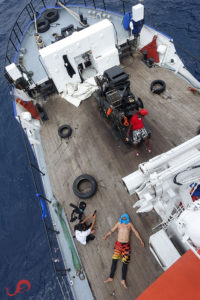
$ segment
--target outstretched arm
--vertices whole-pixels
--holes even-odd
[[[144,247],[144,243],[141,238],[138,232],[134,227],[132,223],[131,224],[131,229],[139,240],[140,240],[141,245]]]
[[[132,127],[132,124],[130,124],[127,131],[127,139],[129,139],[131,127]]]
[[[90,227],[91,232],[92,231],[94,227],[96,219],[96,215],[94,215],[93,218],[92,223]]]
[[[86,218],[82,221],[80,222],[83,224],[89,220],[89,219],[93,217],[93,214],[92,214]]]
[[[103,236],[102,240],[106,240],[108,236],[112,234],[118,227],[118,223],[119,225],[118,221],[113,228],[110,230],[112,231],[110,231],[106,234]]]

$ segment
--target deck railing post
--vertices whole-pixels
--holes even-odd
[[[123,6],[123,13],[125,16],[125,2],[122,0]]]
[[[21,34],[23,34],[23,33],[17,21],[16,20],[16,24]]]
[[[30,13],[28,9],[28,4],[26,7],[26,10],[31,20],[33,20],[33,18],[32,18]]]
[[[44,0],[42,0],[42,2],[45,8],[46,8],[46,4],[45,4]]]
[[[31,163],[30,165],[32,165],[30,166],[34,168],[44,176],[45,176],[45,172],[44,174],[41,170]]]
[[[61,269],[57,270],[56,268],[56,272],[64,272],[66,275],[66,272],[68,272],[72,269]]]
[[[106,12],[106,5],[104,0],[102,0],[103,2],[104,9]]]
[[[13,31],[19,43],[20,43],[20,40],[14,28],[13,27]]]
[[[6,58],[11,65],[11,61],[7,55],[6,54]]]
[[[61,233],[60,232],[54,229],[50,228],[46,226],[46,229],[49,231],[55,232],[57,234]]]
[[[42,195],[38,193],[37,192],[36,196],[41,198],[48,202],[48,203],[52,203],[53,202],[49,200]]]
[[[96,5],[95,0],[93,0],[93,4],[95,9],[96,9]]]
[[[11,36],[9,40],[11,42],[15,50],[17,51],[17,49],[11,38]]]
[[[32,2],[31,2],[28,4],[34,16],[35,10],[33,6]]]

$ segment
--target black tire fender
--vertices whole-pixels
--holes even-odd
[[[71,129],[70,125],[65,125],[67,124],[60,126],[58,129],[58,135],[62,138],[67,138],[71,136],[72,132],[72,127]],[[65,131],[67,130],[67,131],[65,134],[64,131]]]
[[[82,199],[86,199],[91,197],[96,193],[97,189],[97,183],[94,177],[90,175],[86,174],[81,174],[83,175],[78,176],[73,183],[73,186],[72,186],[74,194],[78,197]],[[79,186],[82,181],[89,181],[89,182],[91,186],[90,190],[86,192],[82,192],[79,190]]]
[[[47,10],[43,13],[43,17],[50,23],[52,23],[58,20],[59,18],[59,14],[57,9],[49,9]]]
[[[38,33],[43,33],[47,31],[48,31],[48,30],[50,27],[49,21],[43,18],[39,18],[37,21],[37,29]]]
[[[162,80],[154,80],[151,84],[150,89],[152,92],[152,93],[156,94],[160,94],[165,91],[166,87],[166,83]],[[155,87],[156,85],[160,85],[161,86],[160,88],[156,88],[155,90]]]

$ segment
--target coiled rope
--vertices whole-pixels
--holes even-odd
[[[65,6],[60,2],[57,2],[57,4],[67,11],[70,15],[76,19],[83,27],[87,27],[89,26],[81,22],[79,15],[75,12]]]

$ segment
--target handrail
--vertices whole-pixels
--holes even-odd
[[[35,194],[36,198],[40,200],[40,204],[38,200],[45,233],[47,240],[49,251],[50,256],[55,275],[58,281],[59,286],[64,299],[66,299],[65,295],[66,295],[67,292],[68,299],[73,300],[74,300],[73,292],[72,291],[70,287],[69,280],[68,276],[67,276],[65,267],[61,270],[57,270],[56,265],[57,262],[61,262],[63,266],[65,266],[63,258],[61,253],[57,253],[57,257],[55,260],[53,250],[52,248],[56,246],[57,248],[55,249],[59,249],[59,246],[58,241],[56,236],[60,232],[53,228],[52,219],[49,210],[48,206],[46,206],[45,211],[47,207],[46,216],[44,216],[43,205],[41,203],[41,198],[43,199],[50,204],[53,203],[44,196],[39,193],[39,187],[36,181],[36,177],[40,179],[41,180],[41,173],[45,175],[45,174],[40,171],[39,168],[35,167],[30,156],[29,147],[30,145],[28,144],[26,132],[23,128],[22,125],[20,117],[18,117],[22,136],[26,152],[27,160],[28,158],[28,163],[31,173],[33,181],[35,192]],[[63,289],[62,285],[60,281],[61,277],[63,281],[63,282],[67,281],[65,285],[66,292],[64,292]],[[42,193],[44,193],[44,189],[43,184],[41,181],[40,183]],[[37,175],[35,176],[34,172],[33,171],[33,167],[38,171]],[[52,236],[54,233],[54,242]],[[46,219],[47,221],[44,220]],[[48,232],[50,231],[51,233]]]

